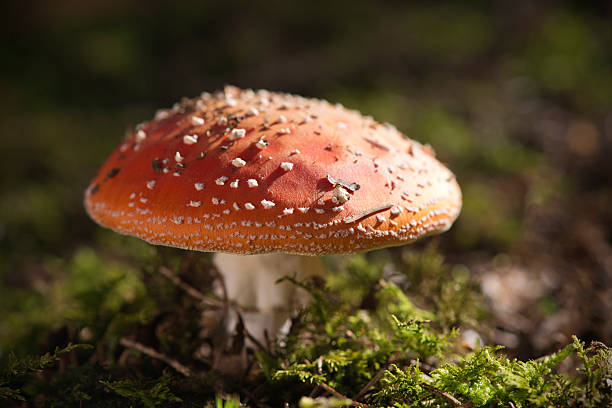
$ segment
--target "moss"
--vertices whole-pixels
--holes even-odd
[[[524,407],[570,406],[581,407],[601,407],[612,402],[612,350],[598,342],[587,347],[578,339],[554,354],[532,361],[509,360],[500,347],[466,348],[458,335],[462,328],[478,326],[482,313],[481,299],[466,267],[447,265],[432,245],[422,252],[408,250],[328,259],[329,282],[286,279],[307,289],[315,301],[295,317],[289,333],[278,338],[274,347],[253,353],[245,348],[240,330],[218,346],[201,334],[200,318],[206,307],[180,295],[163,276],[127,272],[122,265],[104,262],[89,248],[77,252],[71,261],[52,260],[50,269],[70,277],[61,294],[55,286],[41,302],[50,302],[55,309],[51,321],[64,322],[71,331],[85,326],[95,328],[92,338],[96,348],[71,344],[40,357],[12,356],[3,360],[0,376],[0,398],[10,406],[22,401],[56,407],[86,403],[90,406],[122,406],[128,401],[134,406],[237,406],[242,402],[256,406],[275,406],[287,402],[305,407],[339,407],[353,400],[372,405],[406,407],[452,406],[458,401],[477,407],[509,406]],[[189,368],[187,379],[146,354],[121,351],[116,344],[127,335],[144,338],[159,352]],[[171,262],[190,279],[198,279],[206,262],[194,262],[179,251],[167,251],[149,260],[147,268],[153,271],[161,260]],[[223,355],[224,365],[216,367],[194,355],[204,342]],[[565,360],[579,367],[574,377],[557,372]],[[240,360],[246,358],[248,369],[229,369]],[[218,391],[236,393],[239,397],[224,398]],[[23,311],[11,316],[33,319]],[[318,398],[320,393],[332,393],[333,398]],[[54,327],[43,319],[37,325]],[[343,286],[339,280],[350,277]],[[31,333],[19,333],[26,339]]]

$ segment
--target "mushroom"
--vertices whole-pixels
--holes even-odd
[[[277,329],[280,323],[278,310],[287,310],[287,303],[296,296],[287,286],[273,285],[278,277],[295,274],[299,278],[322,270],[316,258],[288,257],[298,255],[346,254],[408,243],[424,236],[448,230],[461,208],[461,192],[453,174],[435,158],[432,148],[407,138],[394,127],[325,101],[286,94],[240,89],[228,86],[223,91],[183,100],[171,109],[158,111],[152,121],[138,125],[109,157],[86,190],[85,207],[90,217],[99,224],[123,234],[132,235],[151,243],[201,251],[216,251],[214,262],[225,278],[229,297],[247,309],[259,309],[269,316],[257,331]],[[252,258],[240,255],[259,254]]]

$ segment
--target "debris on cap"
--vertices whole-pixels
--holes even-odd
[[[140,125],[108,158],[86,191],[85,206],[90,216],[101,225],[121,233],[136,236],[151,243],[203,251],[218,251],[243,254],[277,252],[313,255],[357,252],[405,243],[449,229],[461,209],[461,192],[453,174],[436,159],[432,149],[404,136],[392,126],[379,123],[354,111],[320,100],[266,91],[243,90],[228,86],[223,91],[183,100],[171,109],[158,111],[152,121]]]

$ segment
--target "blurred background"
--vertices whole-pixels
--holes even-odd
[[[510,354],[522,358],[537,357],[569,342],[571,335],[612,344],[612,23],[612,7],[608,1],[561,2],[516,0],[481,1],[345,2],[231,1],[173,2],[93,1],[22,1],[3,6],[0,80],[0,359],[9,349],[19,354],[44,352],[62,339],[86,341],[100,314],[118,311],[144,291],[138,267],[152,257],[150,246],[99,228],[86,216],[82,204],[83,191],[101,163],[133,126],[185,96],[195,96],[231,84],[246,88],[263,88],[328,99],[393,124],[410,137],[433,146],[439,157],[456,174],[465,196],[462,214],[450,232],[414,245],[417,249],[438,251],[455,270],[468,270],[481,289],[488,310],[480,334],[487,342],[506,345]]]

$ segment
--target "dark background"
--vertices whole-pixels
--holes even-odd
[[[48,337],[62,328],[74,340],[93,317],[89,310],[112,310],[142,291],[132,260],[146,261],[150,248],[138,241],[103,230],[89,220],[82,207],[82,192],[98,167],[131,127],[182,98],[231,84],[247,88],[262,88],[324,98],[392,123],[410,137],[433,146],[441,160],[456,173],[464,194],[463,212],[451,232],[415,245],[420,249],[434,244],[454,267],[467,268],[480,283],[489,311],[481,333],[487,342],[505,344],[511,354],[524,358],[539,356],[569,342],[571,334],[612,344],[612,191],[609,184],[612,173],[612,8],[608,2],[497,1],[347,2],[234,1],[170,3],[165,2],[98,1],[24,1],[2,6],[0,79],[0,360],[10,351],[38,354],[54,343]],[[120,282],[101,306],[92,288]],[[76,292],[89,308],[80,308],[70,301]]]

